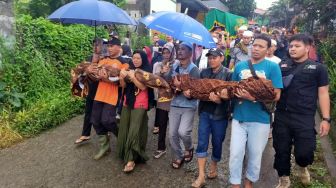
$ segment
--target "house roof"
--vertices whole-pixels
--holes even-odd
[[[229,8],[223,4],[220,0],[202,0],[204,1],[199,1],[205,6],[206,6],[208,10],[216,8],[214,9],[216,9],[220,10],[224,12],[228,12],[229,10]]]
[[[228,7],[223,4],[220,0],[177,0],[177,3],[181,3],[183,7],[187,7],[192,10],[203,11],[208,11],[215,8],[222,11],[227,12],[229,11]]]

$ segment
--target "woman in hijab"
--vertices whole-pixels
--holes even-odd
[[[124,87],[125,95],[124,102],[122,110],[117,141],[117,146],[118,156],[125,162],[125,166],[123,171],[126,173],[133,171],[135,166],[135,162],[144,162],[148,160],[148,156],[146,155],[145,150],[147,140],[148,128],[148,122],[147,111],[150,105],[151,95],[152,90],[148,88],[137,80],[134,75],[134,69],[140,69],[151,73],[151,67],[148,61],[147,54],[141,50],[137,50],[133,53],[132,62],[130,65],[130,71],[125,71],[123,70],[120,72],[121,86]]]

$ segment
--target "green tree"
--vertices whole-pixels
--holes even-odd
[[[255,10],[256,6],[256,4],[254,0],[226,0],[225,4],[227,5],[231,13],[242,16],[248,18],[252,18],[254,10]]]
[[[32,16],[33,18],[42,17],[46,17],[56,10],[57,9],[62,6],[75,0],[28,0],[30,1],[22,0],[17,0],[15,5],[16,13],[19,14],[28,14]],[[105,0],[112,3],[113,3],[119,7],[123,8],[126,4],[126,0]]]

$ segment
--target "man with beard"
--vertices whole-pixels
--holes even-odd
[[[245,188],[251,188],[253,183],[259,179],[262,155],[268,140],[270,125],[270,114],[265,110],[260,102],[255,101],[256,99],[247,91],[243,89],[239,89],[236,95],[239,99],[235,101],[233,115],[231,136],[229,165],[230,173],[230,182],[233,188],[239,188],[241,183],[244,155],[246,149],[248,158],[246,170],[246,175],[244,183]],[[281,74],[279,66],[275,63],[265,59],[268,50],[271,46],[271,39],[265,34],[260,34],[255,37],[252,47],[252,58],[248,61],[243,61],[237,64],[234,70],[232,77],[232,81],[239,81],[253,76],[252,66],[256,75],[260,78],[264,78],[272,81],[272,84],[275,89],[276,96],[274,100],[275,101],[279,100],[282,85]]]
[[[312,164],[314,159],[314,152],[316,148],[315,114],[317,107],[317,99],[318,99],[322,117],[320,125],[319,133],[321,137],[328,134],[330,127],[330,110],[329,85],[327,68],[322,64],[314,62],[308,58],[308,53],[311,47],[312,39],[308,36],[304,34],[298,34],[292,36],[289,40],[289,50],[290,58],[286,61],[281,62],[280,65],[283,77],[284,85],[275,113],[275,120],[273,130],[273,146],[275,150],[275,154],[274,167],[277,171],[280,178],[277,188],[286,188],[290,187],[290,183],[291,157],[292,146],[294,146],[294,152],[295,160],[298,166],[300,180],[305,185],[310,184],[310,175],[308,171],[307,166]]]
[[[231,56],[230,64],[229,65],[229,69],[232,70],[236,64],[242,61],[248,60],[251,56],[251,50],[252,46],[251,43],[253,35],[253,32],[251,31],[244,31],[243,36],[239,43],[237,43],[230,54]]]

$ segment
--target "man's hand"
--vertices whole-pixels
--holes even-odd
[[[184,96],[188,98],[191,98],[190,94],[190,90],[189,89],[185,91],[183,91]]]
[[[218,95],[213,92],[211,92],[209,96],[209,100],[218,104],[222,103],[221,102],[221,99],[219,95]]]
[[[237,89],[237,93],[234,94],[239,98],[246,99],[246,100],[255,101],[255,98],[252,96],[251,95],[249,92],[244,89]]]
[[[175,87],[180,88],[181,83],[182,82],[178,80],[176,76],[175,75],[173,82],[173,85],[174,83]]]
[[[330,128],[330,123],[326,121],[321,121],[320,126],[320,132],[319,130],[320,137],[322,137],[328,135]]]
[[[124,79],[127,75],[127,71],[123,69],[122,69],[119,74],[120,79]]]
[[[219,97],[225,100],[228,100],[229,98],[228,91],[225,87],[225,89],[221,89],[223,90],[217,95],[221,96]]]
[[[106,69],[103,68],[99,70],[98,75],[99,79],[108,79],[108,75]]]
[[[98,68],[97,64],[91,64],[87,67],[86,72],[88,74],[98,74]]]

